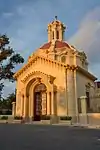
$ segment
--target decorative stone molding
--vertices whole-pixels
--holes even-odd
[[[88,82],[85,86],[87,87],[85,88],[90,88],[91,86],[90,82],[89,84]]]
[[[82,52],[78,52],[78,55],[81,56],[82,59],[87,59],[87,57],[84,51]]]
[[[23,80],[21,80],[24,84],[31,76],[35,75],[36,78],[34,78],[34,82],[36,79],[40,81],[40,79],[43,75],[46,76],[48,75],[40,71],[34,71],[30,73],[26,76],[25,77]]]
[[[38,83],[41,83],[41,78],[37,77],[36,79]]]
[[[48,79],[49,83],[53,84],[53,83],[55,79],[56,78],[50,75],[48,75]]]
[[[63,63],[60,62],[56,60],[53,60],[49,58],[41,56],[39,56],[35,54],[35,55],[32,56],[32,58],[29,63],[25,64],[22,69],[21,69],[17,72],[14,74],[14,78],[16,79],[28,68],[39,59],[43,59],[44,61],[53,62],[51,63],[56,63],[58,65],[67,69],[69,69],[69,67],[70,65]],[[87,71],[82,68],[79,66],[74,66],[76,70],[77,69],[80,73],[81,72],[88,77],[89,77],[93,80],[94,80],[98,79],[95,77]],[[24,80],[21,81],[24,82]]]
[[[74,65],[69,66],[71,65],[67,65],[67,69],[72,70],[73,71],[78,69],[78,67]]]
[[[78,71],[88,77],[94,81],[98,79],[86,70],[80,67],[81,66],[76,66],[78,67]]]
[[[39,60],[37,59],[42,59],[46,61],[47,61],[58,64],[59,65],[64,67],[68,67],[66,66],[68,65],[55,60],[52,60],[52,59],[41,56],[39,56],[35,54],[36,55],[31,56],[31,60],[26,64],[17,72],[14,74],[14,78],[16,79],[26,70],[30,67],[31,67],[32,64],[36,62],[35,61]]]

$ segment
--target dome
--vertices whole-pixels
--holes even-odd
[[[65,47],[70,48],[69,44],[63,41],[55,41],[55,48],[61,48]],[[42,47],[39,48],[42,49],[49,49],[51,46],[52,42],[47,42],[49,43],[45,43]]]

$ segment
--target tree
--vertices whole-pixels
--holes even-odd
[[[8,97],[4,99],[2,104],[3,104],[2,108],[6,108],[11,110],[12,108],[12,102],[15,102],[16,101],[16,97],[15,93],[11,93],[11,95],[10,93]]]
[[[2,97],[2,92],[4,85],[4,84],[3,80],[7,80],[7,78],[10,82],[14,82],[14,80],[13,76],[15,72],[14,73],[14,69],[16,65],[24,62],[24,58],[19,54],[14,52],[14,51],[9,45],[10,42],[8,37],[5,35],[0,35],[0,101]]]

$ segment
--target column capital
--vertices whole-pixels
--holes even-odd
[[[12,102],[13,105],[17,103],[16,102]]]
[[[48,75],[48,79],[49,83],[53,84],[53,83],[55,79],[56,78],[50,75]]]
[[[87,98],[87,96],[81,96],[80,99],[82,100]]]
[[[24,97],[24,94],[20,95],[23,97]]]
[[[69,70],[73,71],[78,69],[78,67],[74,65],[67,65],[66,69]]]

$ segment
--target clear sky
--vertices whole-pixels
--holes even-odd
[[[1,35],[6,33],[11,40],[11,44],[14,49],[18,52],[20,52],[23,57],[27,60],[28,56],[36,49],[42,45],[43,43],[47,42],[47,24],[49,23],[53,20],[55,15],[57,15],[59,20],[61,20],[68,28],[66,32],[66,41],[73,45],[77,47],[77,49],[85,51],[88,56],[90,67],[91,72],[94,73],[100,80],[100,54],[99,56],[100,50],[100,0],[0,0],[0,31]],[[14,84],[9,84],[9,82],[6,82],[6,87],[4,91],[5,96],[13,90],[14,90],[15,86]],[[20,66],[16,68],[18,69]]]

